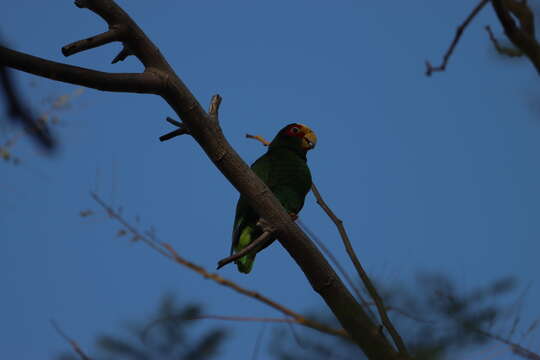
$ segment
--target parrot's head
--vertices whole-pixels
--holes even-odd
[[[293,123],[282,128],[271,143],[269,147],[287,147],[300,152],[304,154],[308,151],[314,148],[317,142],[317,138],[314,132],[310,128],[305,125],[297,123]]]

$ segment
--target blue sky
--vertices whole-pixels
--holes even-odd
[[[522,288],[530,284],[521,318],[539,318],[540,291],[537,282],[540,226],[539,164],[540,140],[537,74],[527,61],[502,59],[493,53],[483,26],[490,23],[500,37],[501,31],[488,6],[467,30],[445,72],[425,77],[424,60],[439,62],[457,27],[473,6],[468,2],[443,2],[283,1],[157,1],[151,6],[142,2],[119,2],[161,50],[201,103],[207,104],[214,93],[223,95],[220,117],[225,136],[248,163],[265,152],[261,146],[244,138],[246,132],[272,137],[284,124],[297,121],[307,124],[319,135],[318,147],[308,155],[313,178],[329,204],[345,222],[358,255],[370,273],[381,281],[410,283],[419,270],[447,273],[467,291],[504,276],[516,276]],[[141,244],[114,237],[119,226],[102,215],[82,220],[80,210],[100,210],[88,194],[94,190],[115,206],[122,206],[128,219],[138,215],[144,227],[154,226],[160,239],[171,243],[179,253],[210,270],[227,254],[237,192],[212,165],[194,141],[186,136],[161,144],[157,137],[172,129],[163,119],[174,115],[171,109],[157,96],[107,93],[87,89],[72,101],[71,107],[58,113],[62,125],[56,128],[62,146],[55,157],[43,156],[29,141],[21,140],[12,150],[23,160],[19,166],[0,163],[0,224],[2,243],[0,254],[1,318],[0,354],[2,358],[31,359],[51,357],[68,346],[53,330],[48,319],[53,318],[86,349],[90,349],[97,332],[121,330],[123,321],[148,317],[164,292],[173,291],[183,299],[203,301],[212,315],[279,316],[275,311],[223,288],[169,262]],[[22,0],[10,4],[0,15],[0,31],[13,48],[46,58],[110,72],[140,71],[142,67],[134,57],[115,65],[109,65],[121,45],[112,44],[64,59],[59,50],[64,44],[105,31],[104,22],[89,11],[76,8],[71,1],[41,2]],[[291,258],[277,243],[258,256],[253,273],[245,277],[230,266],[219,273],[301,312],[323,305]],[[301,218],[352,272],[335,230],[309,194]],[[17,73],[24,96],[38,111],[49,109],[43,98],[75,93],[77,87]],[[255,341],[260,324],[230,324],[235,335],[220,358],[233,359],[236,345]],[[524,344],[540,352],[537,334]],[[507,352],[496,359],[514,359]],[[481,359],[473,354],[463,359]]]

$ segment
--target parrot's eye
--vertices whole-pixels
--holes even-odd
[[[296,134],[301,130],[297,127],[293,127],[292,126],[291,131],[293,134]]]

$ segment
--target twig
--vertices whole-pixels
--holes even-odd
[[[166,141],[178,136],[186,134],[189,134],[189,130],[187,128],[184,123],[175,120],[167,116],[166,121],[175,126],[179,128],[159,137],[160,142]]]
[[[476,6],[465,20],[456,30],[454,38],[444,56],[441,65],[435,67],[428,61],[426,61],[426,75],[431,76],[433,72],[441,72],[445,70],[449,60],[464,31],[469,24],[480,11],[490,0],[481,0],[477,6]]]
[[[354,250],[347,234],[342,220],[338,218],[325,202],[322,197],[316,186],[312,183],[312,190],[317,202],[334,223],[338,229],[347,253],[352,261],[355,268],[370,295],[375,303],[382,322],[390,334],[400,353],[407,354],[407,351],[404,342],[387,315],[383,301],[369,277],[363,268]]]
[[[80,347],[77,342],[67,336],[62,330],[59,326],[54,320],[50,320],[50,321],[52,325],[59,335],[67,341],[71,346],[75,352],[79,355],[82,360],[91,360],[91,358],[84,353]]]
[[[95,193],[91,192],[91,196],[98,204],[102,206],[110,217],[117,221],[122,225],[138,240],[140,240],[162,255],[179,264],[199,274],[205,278],[232,289],[242,294],[255,299],[263,303],[292,318],[300,324],[318,331],[329,334],[348,338],[348,334],[342,329],[335,329],[307,318],[264,296],[257,292],[243,288],[235,283],[216,274],[207,272],[204,268],[189,261],[180,256],[169,243],[158,242],[147,235],[139,231],[126,220],[122,216],[106,203]]]
[[[91,49],[116,41],[120,41],[122,37],[125,33],[125,28],[120,25],[118,25],[109,29],[109,31],[99,34],[95,36],[74,42],[65,46],[61,50],[63,55],[67,57],[80,52]]]
[[[508,345],[513,353],[521,357],[532,360],[540,360],[540,355],[532,351],[525,348],[518,344],[494,334],[477,328],[472,328],[472,330],[480,334],[492,339]]]
[[[488,35],[497,52],[503,55],[505,55],[511,57],[520,57],[524,55],[524,53],[520,50],[516,48],[502,46],[497,39],[493,33],[490,26],[488,24],[485,28],[485,29],[488,33]]]
[[[259,141],[260,142],[265,146],[269,146],[271,144],[261,136],[257,135],[245,134],[246,138],[254,139]]]
[[[275,237],[272,237],[273,231],[264,231],[258,238],[251,242],[248,246],[226,258],[219,260],[218,263],[217,270],[228,264],[235,261],[244,256],[250,254],[254,255],[266,247],[275,240]]]

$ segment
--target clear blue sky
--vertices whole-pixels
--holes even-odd
[[[296,121],[308,124],[319,136],[319,145],[308,157],[314,180],[332,207],[345,222],[358,254],[370,273],[381,281],[409,283],[418,271],[438,271],[449,275],[467,291],[509,274],[518,278],[522,289],[531,282],[521,319],[538,319],[539,288],[540,174],[540,119],[537,74],[525,60],[505,60],[495,56],[482,26],[492,24],[501,35],[490,6],[485,9],[464,35],[445,73],[424,77],[424,60],[439,62],[457,27],[474,5],[470,2],[265,1],[156,1],[152,3],[119,1],[152,39],[201,102],[206,105],[214,92],[222,94],[221,123],[228,140],[249,163],[265,150],[243,136],[247,132],[271,137],[285,124]],[[132,219],[139,215],[144,226],[154,226],[160,239],[171,243],[181,254],[210,270],[228,251],[237,192],[215,169],[194,141],[187,137],[161,144],[156,138],[172,129],[163,119],[174,114],[160,98],[149,95],[118,94],[85,89],[68,110],[57,113],[64,125],[56,129],[62,146],[56,157],[42,157],[33,145],[22,139],[13,149],[24,163],[16,167],[0,162],[0,306],[0,357],[4,359],[44,359],[69,348],[48,323],[52,317],[85,349],[92,349],[96,333],[121,331],[123,321],[149,316],[163,293],[172,290],[183,299],[203,301],[212,315],[279,316],[276,312],[165,260],[143,245],[114,237],[118,226],[104,215],[82,220],[79,211],[99,208],[87,194],[93,189]],[[49,59],[111,72],[137,71],[143,68],[134,57],[114,66],[109,64],[121,46],[113,44],[64,59],[59,50],[64,44],[105,31],[105,24],[94,13],[76,8],[71,1],[40,2],[21,0],[6,5],[0,15],[0,33],[14,48]],[[252,274],[244,276],[230,266],[219,273],[301,312],[323,305],[291,258],[277,243],[258,257]],[[309,195],[301,218],[351,270],[334,227]],[[43,98],[74,93],[76,87],[18,73],[17,79],[34,109],[48,109]],[[234,348],[255,341],[260,324],[230,324],[235,334],[219,359],[238,359]],[[540,337],[536,334],[525,344],[540,352]],[[495,359],[515,359],[504,352]],[[471,354],[463,359],[480,359],[484,357]]]

